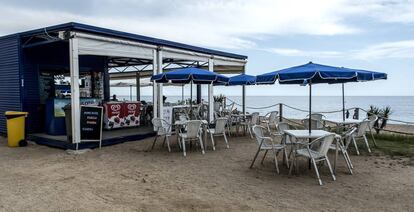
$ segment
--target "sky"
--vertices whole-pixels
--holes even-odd
[[[388,80],[362,83],[350,83],[346,85],[346,95],[357,96],[414,96],[414,0],[306,0],[204,0],[195,1],[191,0],[76,0],[66,1],[44,0],[0,0],[0,35],[4,35],[66,22],[77,22],[190,44],[244,55],[248,56],[247,74],[255,75],[306,63],[310,61],[317,63],[378,71],[388,73]],[[261,96],[278,95],[285,96],[290,95],[307,96],[307,88],[302,86],[277,84],[264,86],[248,86],[246,95],[257,95]],[[342,95],[340,85],[316,85],[313,90],[315,95],[326,96]],[[216,87],[214,92],[229,95],[241,95],[241,87]],[[164,92],[169,95],[180,95],[182,90],[176,88],[165,88]],[[145,96],[151,94],[151,88],[146,88],[142,91]],[[123,93],[129,90],[116,90]]]

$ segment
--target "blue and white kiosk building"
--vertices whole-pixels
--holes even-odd
[[[80,143],[80,105],[82,98],[79,81],[82,74],[91,72],[98,73],[102,80],[98,93],[94,98],[104,101],[110,101],[110,87],[109,80],[114,79],[136,79],[138,85],[140,79],[175,68],[192,67],[199,67],[223,74],[235,74],[244,73],[247,61],[246,56],[203,48],[175,42],[77,23],[66,23],[4,36],[0,38],[0,133],[5,134],[6,128],[5,111],[29,111],[27,126],[29,137],[39,143],[65,148],[71,148]],[[48,85],[43,82],[48,77],[43,73],[58,74],[64,74],[70,81],[70,94],[72,129],[71,127],[72,141],[63,145],[59,143],[58,136],[45,135],[45,124],[47,106],[44,101],[45,97],[43,91]],[[163,84],[153,84],[153,113],[155,117],[162,117],[163,105]],[[126,137],[118,132],[119,136],[108,140],[106,144],[115,143],[140,138],[136,136]],[[213,111],[213,86],[208,85],[208,94],[209,110]],[[137,96],[139,93],[139,85],[137,87]],[[243,87],[243,100],[245,95]],[[213,114],[209,113],[211,120]]]

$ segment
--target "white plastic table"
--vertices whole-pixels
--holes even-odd
[[[315,139],[332,133],[327,131],[321,130],[311,130],[310,134],[309,131],[310,130],[285,130],[284,133],[289,136],[294,137],[297,139]]]
[[[364,120],[360,119],[344,119],[346,120],[340,119],[324,119],[324,121],[333,123],[337,125],[345,125],[358,124],[362,122]]]

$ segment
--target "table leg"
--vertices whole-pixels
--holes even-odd
[[[291,177],[293,169],[295,168],[296,172],[295,170],[296,174],[298,173],[297,168],[296,158],[296,154],[295,150],[294,150],[291,155],[290,162],[291,160],[291,163],[289,169],[289,174]]]
[[[309,170],[311,170],[312,164],[311,159],[309,159],[308,162],[308,166]],[[309,137],[308,142],[311,143],[312,141],[311,137],[310,139]]]
[[[207,125],[204,125],[203,129],[204,133],[204,137],[203,135],[204,139],[204,149],[207,150]]]
[[[289,136],[289,139],[291,143],[291,148],[290,152],[291,151],[289,155],[290,156],[289,159],[291,163],[289,169],[289,175],[292,175],[292,173],[294,166],[297,166],[297,164],[295,164],[296,160],[295,156],[296,152],[296,144],[293,143],[295,139],[295,143],[297,138],[292,138],[294,137],[284,134],[285,140],[286,141],[288,136]]]
[[[338,157],[339,143],[338,139],[336,142],[336,147],[334,161],[334,166],[333,170],[335,171],[333,171],[336,176],[336,173],[337,159]]]

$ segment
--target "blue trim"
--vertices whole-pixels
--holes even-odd
[[[134,41],[155,45],[158,45],[170,47],[186,50],[195,51],[201,53],[210,54],[220,56],[228,57],[238,59],[246,59],[249,57],[242,55],[236,54],[215,50],[190,45],[171,41],[149,37],[130,33],[115,30],[93,26],[74,22],[66,23],[28,31],[17,33],[15,33],[23,37],[27,37],[39,34],[43,34],[45,30],[49,32],[67,30],[86,32],[103,35],[114,37],[122,38]],[[5,36],[10,36],[9,34]]]
[[[45,40],[47,41],[42,41],[38,42],[25,45],[21,45],[22,48],[27,48],[34,47],[46,44],[57,42],[61,41],[59,40]]]
[[[33,141],[37,144],[67,150],[65,149],[70,149],[75,150],[76,148],[76,144],[61,141],[48,138],[46,138],[34,135],[28,135],[27,140]],[[102,140],[102,146],[109,146],[126,142],[129,142],[142,140],[146,138],[156,136],[155,132],[148,132],[150,133],[131,135],[125,136],[107,139]],[[80,143],[78,147],[78,149],[91,149],[100,147],[98,142],[86,142],[84,143]]]

